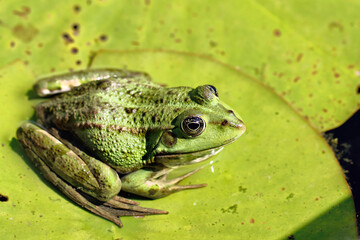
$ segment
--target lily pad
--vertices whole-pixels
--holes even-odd
[[[27,5],[20,1],[1,2],[0,15],[2,32],[0,42],[6,49],[0,52],[0,93],[1,97],[0,166],[2,170],[0,178],[0,221],[1,225],[0,234],[8,239],[71,239],[157,239],[165,236],[170,239],[292,239],[357,239],[355,215],[351,194],[334,154],[319,132],[334,127],[345,120],[358,108],[359,98],[355,93],[358,82],[355,72],[358,66],[353,57],[345,54],[347,47],[339,49],[340,55],[334,56],[324,39],[326,34],[314,38],[304,37],[316,33],[319,26],[312,27],[312,23],[322,20],[313,18],[303,23],[307,28],[299,30],[296,19],[311,11],[296,4],[288,5],[287,11],[281,9],[281,0],[271,5],[257,1],[233,1],[206,3],[202,1],[89,1],[85,2],[65,1],[43,5],[35,2]],[[115,224],[87,212],[71,202],[43,179],[26,156],[15,138],[15,131],[22,121],[30,119],[33,114],[33,107],[38,101],[30,90],[36,78],[41,75],[86,68],[91,52],[95,55],[91,67],[117,67],[148,72],[155,81],[169,86],[211,84],[217,87],[221,99],[240,113],[247,126],[247,133],[210,161],[205,169],[187,179],[183,184],[208,182],[207,188],[181,192],[159,200],[139,200],[142,206],[165,209],[169,211],[168,215],[141,218],[123,217],[124,228],[120,229]],[[358,37],[345,27],[343,33],[350,45]],[[311,78],[314,64],[324,72]],[[350,9],[349,18],[338,20],[346,27],[352,21]],[[332,1],[334,11],[345,8]]]

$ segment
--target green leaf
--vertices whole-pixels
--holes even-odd
[[[165,236],[170,239],[286,239],[293,234],[296,239],[357,239],[355,215],[352,197],[334,154],[319,132],[336,126],[347,119],[358,108],[359,100],[356,90],[359,81],[356,72],[359,67],[356,48],[359,37],[357,32],[356,2],[343,3],[331,0],[326,2],[328,12],[320,12],[324,5],[305,1],[217,1],[110,1],[73,1],[24,3],[20,1],[2,2],[0,10],[1,44],[4,50],[0,52],[1,133],[0,138],[0,193],[10,199],[0,203],[0,236],[21,239],[112,239],[158,239]],[[86,68],[90,54],[96,52],[92,67],[121,67],[148,72],[155,81],[169,86],[211,84],[217,87],[221,99],[240,113],[247,126],[247,133],[236,142],[228,146],[201,171],[183,183],[209,183],[207,188],[181,192],[160,200],[140,200],[142,206],[169,210],[169,215],[140,218],[123,217],[124,228],[120,229],[112,223],[85,211],[71,202],[44,180],[26,156],[15,138],[15,132],[20,123],[31,118],[34,105],[40,100],[30,100],[34,94],[30,90],[36,78],[41,75]]]

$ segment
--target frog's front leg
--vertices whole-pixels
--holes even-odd
[[[117,173],[111,168],[102,162],[82,153],[77,154],[66,146],[60,141],[45,130],[32,123],[25,123],[17,130],[17,137],[30,158],[40,170],[46,179],[52,183],[71,199],[81,206],[96,214],[116,223],[117,225],[122,226],[119,216],[123,216],[132,215],[139,216],[151,214],[163,214],[168,212],[158,210],[139,207],[136,202],[116,196],[120,190],[121,186],[121,182]],[[93,201],[79,193],[78,190],[90,195],[101,202]]]
[[[173,193],[183,190],[190,189],[199,188],[207,186],[207,184],[181,185],[177,185],[178,183],[202,169],[204,167],[200,167],[182,176],[169,180],[167,179],[168,175],[172,170],[171,168],[164,168],[160,170],[156,171],[152,169],[141,169],[124,176],[121,178],[122,184],[122,190],[128,192],[145,197],[153,199],[161,198]]]

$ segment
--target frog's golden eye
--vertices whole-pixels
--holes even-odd
[[[199,136],[205,130],[206,126],[206,124],[204,120],[199,116],[187,116],[181,123],[181,129],[185,134],[190,136],[193,137]]]
[[[218,97],[218,93],[216,88],[212,85],[206,85],[211,91],[214,95]]]

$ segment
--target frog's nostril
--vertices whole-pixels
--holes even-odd
[[[228,113],[235,115],[233,111],[232,110],[228,110]]]

